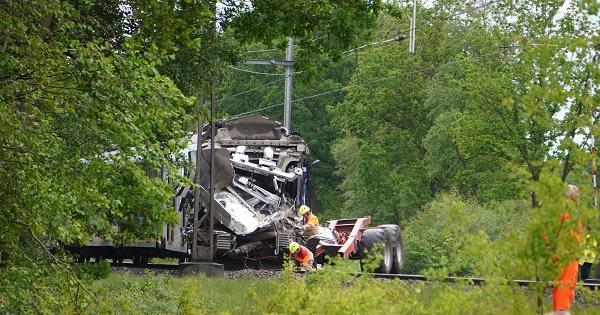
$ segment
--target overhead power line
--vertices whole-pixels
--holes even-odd
[[[341,53],[342,57],[347,57],[363,49],[396,41],[401,41],[407,38],[404,34],[399,34],[384,40],[363,45],[346,51]],[[446,18],[447,20],[454,17],[474,11],[480,10],[500,1],[501,0],[491,0],[491,1],[469,9],[454,13]],[[267,83],[254,88],[221,98],[222,100],[239,96],[246,94],[264,87],[269,86],[285,79],[285,77]],[[228,66],[233,70],[259,75],[278,76],[285,76],[285,74],[259,72],[255,71],[238,68],[233,66]],[[274,49],[267,49],[247,51],[246,53],[254,53],[274,51],[277,51],[281,49],[272,48]],[[248,112],[253,113],[284,105],[282,103],[269,106],[256,111]],[[421,26],[402,30],[401,32],[412,31],[428,26],[421,24]],[[294,102],[300,101],[307,98],[302,98],[291,101]],[[327,93],[327,94],[335,92],[343,89],[338,89]],[[310,98],[321,96],[321,94],[316,94],[318,95],[310,96]],[[243,115],[248,113],[238,114]],[[297,72],[297,74],[302,72]]]
[[[220,100],[224,100],[235,97],[240,96],[265,87],[272,85],[276,83],[284,80],[286,78],[279,78],[277,79],[251,89],[247,90],[220,98]],[[525,45],[514,45],[496,46],[496,48],[516,48],[530,46],[542,46],[546,45],[549,46],[559,46],[557,45],[552,45],[532,43]],[[291,102],[295,102],[303,100],[307,98],[312,98],[340,91],[345,88],[333,90],[324,93],[326,94],[321,93],[314,95],[297,99]],[[276,104],[250,112],[253,113],[259,111],[265,110],[279,106],[280,106],[284,103],[279,103],[281,104]],[[386,40],[378,43],[393,41],[393,38]],[[380,80],[376,80],[368,83],[375,83]],[[247,114],[246,113],[235,115],[235,116]],[[425,69],[429,70],[431,67]],[[365,45],[361,47],[369,46]]]
[[[396,41],[401,41],[407,38],[403,33],[408,32],[412,32],[417,29],[423,28],[428,25],[420,25],[422,26],[409,27],[408,29],[404,29],[399,32],[399,34],[387,39],[380,41],[367,44],[342,52],[341,55],[345,57],[349,56],[363,49],[373,47],[379,45],[385,44]],[[459,12],[453,14],[447,17],[447,20],[454,17],[474,11],[476,11],[495,3],[500,2],[500,0],[493,0],[484,4]]]
[[[343,52],[340,54],[345,57],[354,53],[362,49],[368,48],[379,45],[386,44],[392,42],[401,41],[405,39],[406,39],[406,35],[399,34],[387,39],[381,41],[375,42],[374,42],[357,47]]]
[[[239,68],[229,65],[228,67],[235,70],[248,73],[260,75],[280,76],[285,76],[285,74],[283,73],[269,73],[253,71]]]
[[[293,103],[315,98],[341,91],[348,90],[353,88],[377,83],[390,79],[405,76],[407,76],[423,72],[431,71],[437,68],[433,66],[429,66],[431,67],[427,67],[406,72],[399,74],[381,78],[374,80],[368,81],[358,84],[349,85],[341,88],[335,89],[330,90],[312,95],[307,96],[292,100],[291,102]],[[261,112],[270,109],[285,105],[283,102],[281,103],[275,104],[250,111],[245,112],[235,115],[234,115],[229,118],[238,118]],[[476,59],[481,59],[485,57],[501,54],[504,53],[500,51],[496,51],[478,56]],[[459,62],[458,60],[454,60],[446,63],[438,67],[438,69],[447,66],[455,64]]]
[[[502,0],[492,0],[490,1],[475,7],[469,8],[467,9],[450,15],[445,18],[446,22],[450,20],[452,18],[465,14],[484,9],[493,4],[500,2]],[[420,29],[429,25],[421,23],[421,26],[416,26],[413,28],[410,27],[406,29],[404,29],[400,32],[405,32]]]
[[[237,97],[268,86],[275,84],[275,83],[283,81],[285,78],[286,77],[282,78],[279,78],[277,79],[253,88],[230,95],[225,96],[219,99],[222,100],[220,101],[225,100],[231,98]]]
[[[269,49],[255,50],[247,51],[244,53],[256,53],[265,52],[276,51],[280,51],[280,49],[274,48],[273,49]]]

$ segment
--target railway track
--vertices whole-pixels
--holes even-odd
[[[152,271],[164,271],[173,274],[177,274],[180,266],[173,264],[158,264],[136,265],[129,263],[111,263],[112,270],[130,270],[142,273],[147,270]],[[225,274],[227,278],[251,277],[262,278],[273,278],[278,276],[282,270],[278,268],[253,269],[245,268],[243,269],[226,269]],[[380,279],[395,279],[409,281],[434,282],[423,275],[407,274],[393,274],[375,273],[351,272],[350,275],[358,277],[361,276],[369,276]],[[464,283],[472,285],[485,285],[489,280],[479,277],[446,277],[442,282],[451,283]],[[547,286],[551,286],[551,282],[543,282],[532,280],[509,280],[506,284],[514,284],[523,287],[528,287],[538,283],[542,283]],[[600,289],[600,279],[591,279],[585,282],[579,282],[578,286],[594,289]]]
[[[375,278],[392,279],[396,279],[410,281],[414,281],[433,282],[423,275],[399,274],[368,273],[357,272],[350,274],[357,276],[363,276],[367,275]],[[484,278],[476,277],[446,277],[443,282],[450,283],[466,283],[474,285],[484,285],[488,280]],[[551,286],[551,282],[547,282],[531,280],[508,280],[508,284],[515,284],[522,287],[527,287],[536,284],[541,283],[547,286]],[[581,286],[594,289],[600,288],[600,279],[589,279],[585,282],[579,282],[577,286]]]
[[[120,267],[125,268],[140,269],[161,270],[177,270],[179,269],[179,265],[173,264],[152,264],[138,265],[131,263],[111,263],[111,267],[115,267],[119,268]]]
[[[179,275],[179,265],[173,264],[154,264],[136,265],[132,263],[111,263],[112,271],[133,274],[144,274],[148,272],[156,274],[162,274]],[[261,269],[241,268],[233,268],[225,268],[224,274],[225,278],[232,279],[248,277],[253,278],[269,279],[278,277],[282,270],[279,268],[265,268]]]
[[[144,274],[148,272],[156,274],[164,274],[175,275],[179,273],[179,266],[175,264],[152,264],[138,265],[131,263],[114,263],[114,261],[111,265],[111,269],[115,272],[133,274]]]

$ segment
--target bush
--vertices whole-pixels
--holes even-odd
[[[534,313],[534,302],[530,302],[525,290],[519,290],[509,286],[473,287],[461,284],[451,285],[435,283],[410,283],[399,281],[384,281],[365,276],[356,278],[347,273],[340,272],[339,267],[346,263],[338,260],[335,267],[325,268],[321,271],[307,275],[305,279],[296,277],[288,268],[281,279],[275,284],[276,288],[269,296],[254,294],[255,298],[256,312],[263,314],[521,314]]]
[[[112,272],[110,264],[105,259],[97,263],[86,262],[78,265],[74,265],[73,268],[78,278],[88,280],[95,280],[104,279],[108,277]]]
[[[526,202],[511,201],[483,206],[473,201],[465,201],[453,194],[443,194],[427,205],[425,209],[408,223],[404,230],[405,257],[406,261],[405,273],[421,273],[433,268],[458,275],[468,275],[473,274],[475,269],[484,269],[481,265],[486,263],[487,256],[492,254],[486,249],[492,249],[495,245],[510,237],[523,226],[527,217]]]

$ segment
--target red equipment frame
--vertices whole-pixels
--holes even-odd
[[[337,253],[345,259],[348,259],[350,255],[359,253],[358,242],[360,241],[363,232],[371,222],[371,218],[369,215],[368,217],[327,221],[330,229],[332,229],[337,239],[337,244],[332,244],[321,242],[317,245],[316,252],[317,257],[325,252],[329,254]]]

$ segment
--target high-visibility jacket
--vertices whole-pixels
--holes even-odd
[[[566,265],[563,269],[562,273],[555,279],[555,283],[552,289],[552,307],[553,311],[560,311],[569,310],[572,303],[574,301],[576,284],[578,275],[578,261],[572,261]]]
[[[577,231],[571,230],[569,231],[569,235],[574,238],[575,238],[580,244],[582,240],[583,228],[583,224],[581,220],[577,221],[578,226],[578,230]],[[571,219],[571,215],[572,214],[564,212],[566,213],[561,213],[560,218],[562,222],[567,221]]]
[[[561,274],[556,278],[552,290],[552,305],[553,311],[561,311],[569,309],[575,297],[575,291],[578,274],[578,260],[573,260],[563,267]],[[581,244],[583,231],[583,225],[581,219],[577,223],[577,230],[569,230],[568,232],[571,237],[577,240],[577,242]],[[567,212],[560,214],[561,225],[563,224],[571,219],[571,214]],[[552,258],[553,262],[559,259],[558,258],[555,254]]]
[[[580,245],[582,243],[583,225],[582,221],[578,219],[577,226],[577,230],[569,230],[568,232],[570,237],[574,238]],[[572,218],[571,214],[567,212],[565,212],[560,214],[560,217],[561,225],[565,224],[568,221]],[[550,242],[550,235],[546,232],[544,232],[542,236],[548,245]],[[555,262],[561,259],[556,254],[552,256],[552,261]]]
[[[300,245],[300,246],[299,250],[295,253],[293,255],[293,259],[301,266],[308,267],[312,265],[314,258],[313,254],[309,249],[304,246]]]
[[[319,221],[317,216],[312,213],[310,213],[308,217],[309,218],[304,218],[304,225],[306,225],[308,224],[316,226],[319,225]]]
[[[587,263],[592,263],[592,264],[596,262],[597,254],[597,244],[596,240],[592,238],[588,233],[584,238],[583,243],[583,250],[582,255],[580,258],[580,264]]]

